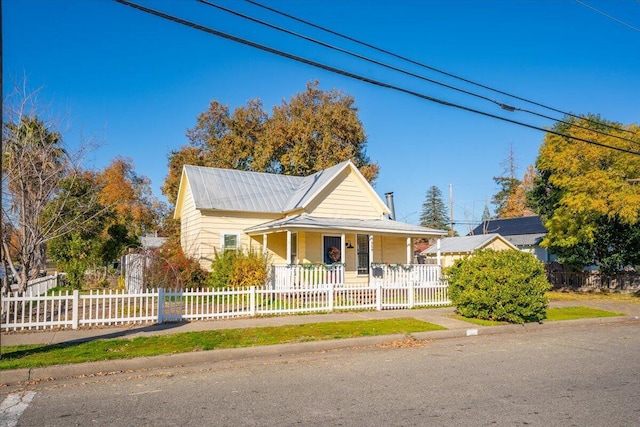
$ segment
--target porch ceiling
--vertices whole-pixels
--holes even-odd
[[[448,233],[442,230],[438,230],[387,219],[367,219],[333,218],[316,217],[305,215],[297,215],[272,221],[245,229],[244,231],[249,235],[256,235],[265,234],[283,231],[335,231],[372,234],[382,234],[402,236],[416,236],[424,237],[443,236]]]

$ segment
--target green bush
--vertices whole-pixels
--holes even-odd
[[[531,254],[518,251],[505,251],[484,250],[473,253],[473,256],[458,260],[444,272],[448,275],[451,302],[457,306],[458,313],[466,317],[517,323],[540,321],[545,318],[548,299],[545,294],[551,287],[547,279],[542,263]]]
[[[240,251],[226,251],[221,254],[216,252],[212,264],[212,269],[207,278],[207,284],[212,287],[218,288],[227,287],[240,287],[261,286],[265,284],[268,276],[268,262],[260,252],[250,250],[246,252]]]

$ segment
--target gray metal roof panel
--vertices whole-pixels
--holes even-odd
[[[546,235],[546,233],[539,233],[537,234],[529,234],[517,235],[503,236],[507,240],[516,246],[533,246],[538,245],[543,239]]]
[[[440,240],[440,253],[463,253],[472,252],[482,247],[494,239],[500,236],[499,234],[495,233],[487,234],[457,237],[448,237]],[[435,244],[421,252],[424,254],[436,254],[438,250],[437,246]]]
[[[295,192],[304,178],[284,175],[244,171],[193,166],[184,166],[197,209],[279,213],[284,211],[284,207]]]

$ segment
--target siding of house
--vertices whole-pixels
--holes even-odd
[[[181,219],[181,235],[180,233],[182,247],[186,255],[198,259],[200,258],[200,254],[199,233],[201,229],[200,225],[201,221],[201,215],[200,211],[195,209],[195,202],[190,187],[185,185],[185,191],[182,202]]]
[[[513,248],[509,246],[505,243],[505,242],[499,239],[496,239],[491,242],[487,245],[482,248],[483,249],[490,249],[498,251],[505,250],[509,250]]]
[[[406,238],[402,237],[380,236],[375,236],[373,245],[374,245],[373,263],[380,263],[403,264],[407,262]]]
[[[204,211],[199,224],[200,233],[197,237],[200,246],[199,255],[201,266],[206,269],[210,269],[212,261],[216,252],[220,252],[222,248],[222,241],[221,239],[224,234],[238,234],[240,237],[240,249],[245,250],[254,249],[261,250],[263,241],[254,239],[244,233],[243,230],[249,227],[273,220],[278,217],[273,214],[261,214],[237,212],[218,212]],[[274,262],[280,261],[280,251],[270,254]],[[268,238],[268,246],[272,247],[278,240],[271,235]],[[286,245],[284,252],[286,255]]]
[[[316,201],[308,206],[307,211],[310,215],[321,217],[332,217],[366,219],[375,219],[381,217],[382,211],[379,205],[370,194],[369,191],[355,175],[347,169],[332,183],[326,187],[316,200]]]

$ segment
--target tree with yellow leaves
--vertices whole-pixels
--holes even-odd
[[[595,142],[591,144],[551,133],[546,134],[536,162],[537,176],[530,197],[549,232],[542,244],[561,257],[559,261],[571,268],[578,269],[593,264],[598,265],[603,272],[611,273],[629,265],[634,266],[640,263],[640,155],[615,150],[607,147],[616,147],[623,150],[637,151],[640,140],[640,128],[636,125],[623,125],[607,121],[596,115],[579,118],[567,118],[552,129],[556,132]]]

